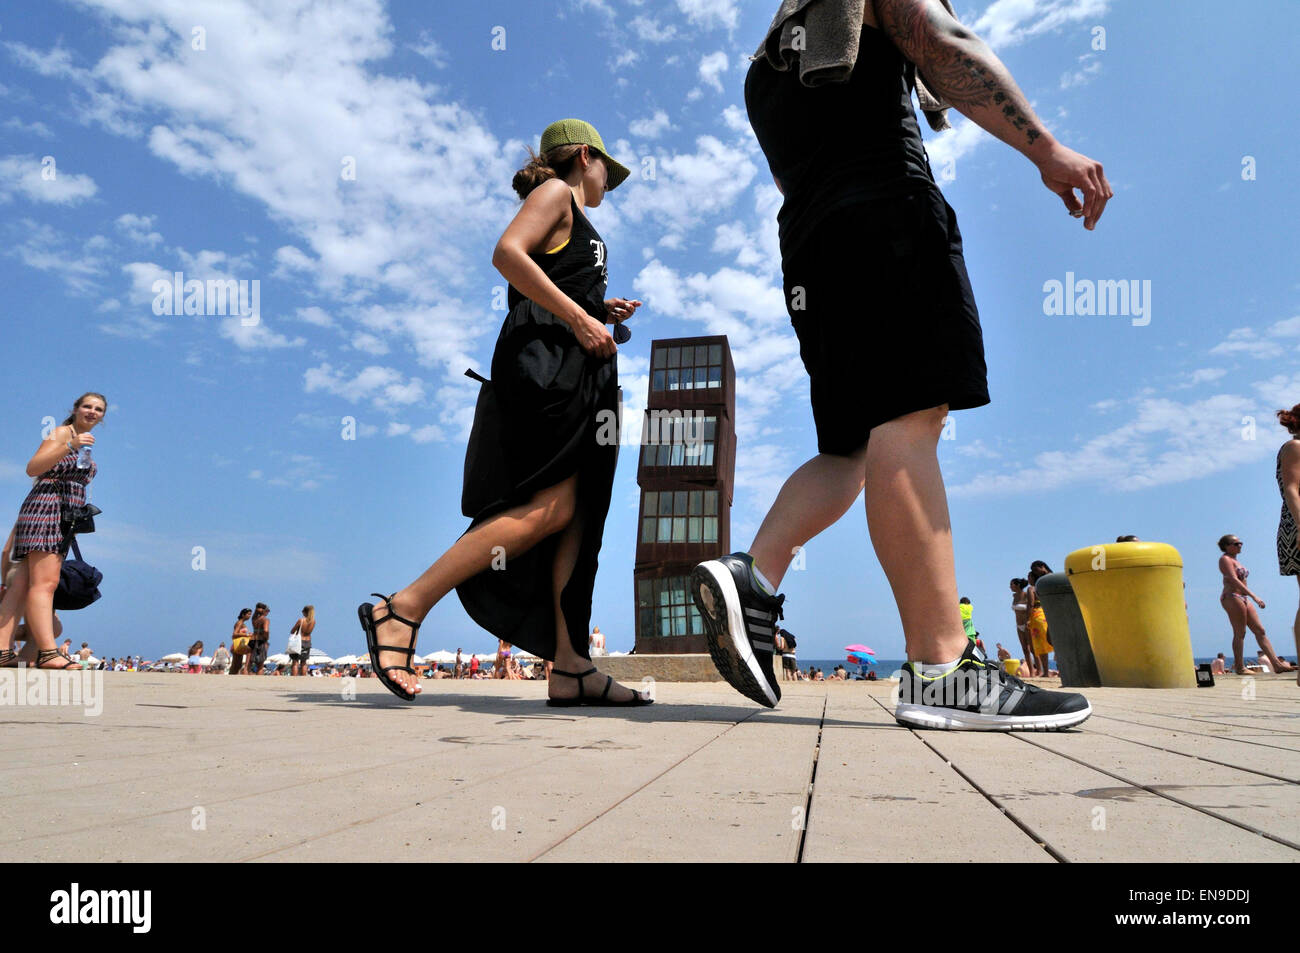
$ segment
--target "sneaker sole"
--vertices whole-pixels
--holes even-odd
[[[895,712],[896,722],[910,727],[943,730],[1024,731],[1056,731],[1073,727],[1085,721],[1093,713],[1090,705],[1081,711],[1052,715],[1032,716],[992,715],[913,704],[899,704]]]
[[[693,600],[703,619],[711,657],[718,671],[729,684],[746,697],[768,708],[774,708],[778,699],[768,685],[747,638],[738,593],[730,571],[723,566],[704,563],[694,569],[691,578]]]

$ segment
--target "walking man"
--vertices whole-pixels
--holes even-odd
[[[979,318],[964,264],[955,214],[935,184],[911,103],[914,87],[932,128],[946,128],[946,103],[1031,160],[1047,188],[1092,231],[1112,194],[1100,164],[1060,144],[1039,120],[1006,68],[984,43],[956,21],[947,0],[784,0],[745,78],[748,116],[784,201],[778,217],[785,297],[809,380],[819,453],[788,478],[748,551],[701,563],[692,574],[692,595],[703,616],[714,662],[731,685],[761,705],[774,706],[782,693],[773,672],[773,637],[785,597],[777,592],[795,551],[839,519],[865,489],[868,530],[898,605],[909,659],[901,675],[896,720],[909,726],[954,729],[1061,729],[1080,723],[1092,713],[1083,695],[1039,690],[1001,672],[966,635],[959,612],[950,521],[935,447],[948,412],[989,403]]]

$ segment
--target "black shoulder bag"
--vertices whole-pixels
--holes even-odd
[[[85,608],[102,597],[98,587],[104,577],[99,570],[83,560],[76,539],[77,533],[91,533],[95,532],[94,517],[103,511],[89,503],[72,506],[64,494],[64,483],[60,480],[60,527],[63,533],[61,549],[65,554],[61,570],[59,583],[53,598],[53,609],[58,610],[74,610]],[[74,558],[66,556],[69,545]]]

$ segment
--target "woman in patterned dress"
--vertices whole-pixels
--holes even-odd
[[[38,647],[36,667],[58,669],[73,668],[79,665],[62,657],[55,645],[53,625],[53,597],[58,585],[66,546],[60,524],[63,502],[75,507],[85,502],[85,489],[97,471],[93,460],[85,470],[77,467],[79,450],[96,442],[90,431],[101,422],[106,411],[106,399],[99,393],[85,393],[75,401],[71,415],[45,439],[26,467],[26,474],[36,479],[19,512],[14,534],[13,558],[22,565],[0,604],[0,667],[15,667],[19,662],[11,647],[20,617],[25,617],[27,633]]]
[[[1297,531],[1300,520],[1300,403],[1290,409],[1277,412],[1278,421],[1290,432],[1291,438],[1283,444],[1278,453],[1276,476],[1283,502],[1277,538],[1277,544],[1280,574],[1294,576],[1300,583],[1300,536]],[[1296,638],[1297,662],[1300,663],[1300,608],[1298,608],[1293,629]],[[1300,673],[1296,681],[1300,685]]]

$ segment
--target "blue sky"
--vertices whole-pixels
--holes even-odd
[[[781,202],[743,113],[743,73],[777,3],[728,0],[576,0],[429,4],[118,0],[54,3],[15,0],[0,14],[0,277],[6,290],[2,339],[11,377],[0,422],[0,496],[16,515],[45,416],[60,418],[83,389],[109,395],[108,420],[97,432],[99,531],[83,548],[105,573],[102,602],[67,619],[68,635],[106,654],[156,655],[228,637],[236,610],[260,600],[271,604],[275,650],[305,602],[318,606],[317,645],[337,655],[363,648],[353,609],[369,592],[404,585],[461,533],[460,477],[475,388],[461,373],[470,365],[486,371],[502,312],[493,310],[492,246],[518,206],[508,182],[548,122],[571,115],[588,118],[634,176],[590,216],[609,246],[610,293],[644,300],[618,361],[629,414],[644,406],[651,338],[728,333],[738,370],[739,466],[732,541],[746,546],[785,476],[815,451],[806,380],[781,299],[775,216]],[[1184,557],[1193,646],[1198,655],[1229,650],[1214,541],[1236,532],[1277,649],[1289,655],[1297,584],[1276,574],[1274,453],[1284,436],[1271,412],[1300,401],[1300,296],[1295,267],[1295,127],[1285,110],[1300,79],[1294,51],[1300,7],[1277,0],[1224,12],[1221,3],[1001,0],[955,4],[959,17],[992,43],[1057,138],[1103,163],[1116,194],[1097,230],[1088,234],[1041,185],[1030,163],[953,112],[954,130],[926,138],[932,162],[959,217],[984,330],[993,404],[954,415],[953,439],[940,442],[955,532],[959,584],[985,637],[1015,643],[1006,581],[1039,557],[1059,569],[1067,552],[1129,533],[1175,545]],[[806,570],[787,576],[787,622],[806,657],[837,657],[843,644],[865,641],[883,658],[904,655],[900,624],[858,507],[806,548]],[[621,455],[592,614],[616,650],[632,646],[635,453]],[[152,282],[179,270],[188,278],[260,281],[260,320],[154,314]],[[1150,281],[1150,318],[1045,314],[1045,282],[1075,279]],[[421,649],[494,647],[451,597],[427,617]]]

